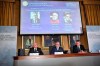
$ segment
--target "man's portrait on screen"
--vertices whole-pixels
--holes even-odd
[[[32,24],[36,24],[40,23],[40,12],[38,12],[32,11],[34,12],[30,12],[30,16],[31,22]]]

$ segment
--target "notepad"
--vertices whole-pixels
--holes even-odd
[[[56,55],[61,54],[63,54],[63,52],[55,52],[54,54]]]
[[[38,56],[40,54],[38,53],[30,53],[29,56]]]

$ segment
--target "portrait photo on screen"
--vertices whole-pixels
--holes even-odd
[[[69,24],[73,23],[72,22],[72,20],[71,13],[66,11],[65,13],[64,11],[64,18],[63,16],[64,20],[64,23]]]
[[[40,12],[38,12],[32,11],[34,12],[30,12],[30,16],[31,22],[32,24],[36,24],[40,23]]]
[[[51,24],[59,24],[59,16],[58,12],[51,12],[50,15],[50,20]]]

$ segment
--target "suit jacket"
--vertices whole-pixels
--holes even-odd
[[[85,49],[83,45],[80,45],[80,49],[76,46],[78,45],[74,45],[73,48],[73,53],[77,53],[81,51],[81,50],[85,51]]]
[[[42,48],[37,48],[36,52],[33,47],[31,48],[30,49],[28,53],[29,56],[29,53],[39,53],[39,55],[43,55],[43,53],[41,49]]]
[[[56,52],[64,52],[63,48],[61,47],[59,47],[58,51],[55,45],[54,47],[52,47],[50,54],[54,54]]]

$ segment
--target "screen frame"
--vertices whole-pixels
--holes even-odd
[[[81,32],[79,33],[32,33],[34,34],[30,33],[21,33],[21,5],[22,1],[21,3],[22,0],[20,2],[20,26],[19,24],[20,28],[20,35],[41,35],[52,34],[50,35],[57,34],[63,34],[61,35],[69,34],[67,35],[72,34],[83,34],[83,26],[82,17],[81,8],[80,1],[57,1],[55,0],[54,2],[78,2],[79,4],[79,13],[80,11],[79,15],[80,13],[81,26]],[[54,1],[52,0],[47,0],[49,1],[45,0],[40,0],[43,2],[52,2]],[[37,2],[39,1],[29,0],[24,0],[27,1],[32,1]]]

